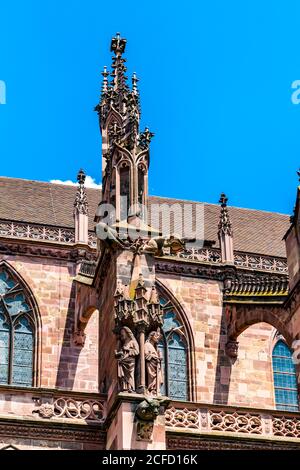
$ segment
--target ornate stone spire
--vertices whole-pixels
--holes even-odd
[[[78,173],[77,178],[78,184],[74,205],[75,232],[75,242],[87,244],[88,242],[88,201],[86,191],[84,184],[85,182],[86,176],[82,168]]]
[[[99,116],[99,121],[102,138],[102,201],[114,205],[116,210],[116,223],[125,220],[132,224],[147,211],[142,209],[147,206],[148,188],[149,149],[151,140],[154,135],[148,128],[140,133],[140,104],[136,72],[132,77],[132,87],[130,87],[127,80],[124,54],[126,46],[126,40],[118,33],[112,38],[110,50],[115,54],[112,59],[111,72],[112,81],[108,80],[109,73],[106,67],[104,68],[102,90],[99,104],[95,108]]]
[[[221,209],[219,222],[218,227],[218,233],[221,251],[222,262],[229,263],[234,263],[233,242],[233,232],[227,205],[228,198],[223,192],[220,197],[219,203],[221,204]]]

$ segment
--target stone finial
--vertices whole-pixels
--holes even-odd
[[[127,40],[121,37],[119,32],[117,32],[115,37],[112,38],[111,45],[111,52],[114,52],[116,56],[121,56],[125,51]]]
[[[84,185],[86,177],[85,173],[81,168],[77,176],[77,180],[79,184],[78,188],[77,189],[76,196],[74,204],[75,210],[77,210],[79,214],[89,215],[88,214],[88,203],[86,191]]]
[[[143,149],[148,149],[151,141],[154,136],[154,133],[150,132],[149,128],[145,126],[145,130],[139,134],[139,146]]]

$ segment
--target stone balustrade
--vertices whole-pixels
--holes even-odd
[[[21,416],[25,419],[32,419],[70,422],[74,423],[79,422],[95,423],[99,424],[104,423],[106,416],[105,396],[98,394],[92,394],[58,390],[28,388],[20,388],[0,386],[0,417],[17,417]]]
[[[53,227],[34,224],[18,223],[10,221],[0,221],[0,237],[17,239],[41,241],[44,242],[53,242],[71,245],[75,243],[75,229]],[[90,232],[89,235],[89,246],[96,249],[96,237],[94,233]]]
[[[172,403],[165,413],[165,423],[168,431],[173,433],[176,432],[189,431],[196,434],[219,433],[230,435],[237,434],[265,438],[269,438],[300,439],[300,413],[274,410],[264,410],[216,405],[205,405],[193,403]]]
[[[0,237],[19,239],[32,240],[48,242],[56,242],[69,245],[75,243],[75,233],[74,229],[60,228],[48,226],[42,226],[33,224],[17,223],[10,221],[0,221]],[[288,272],[286,259],[268,256],[251,254],[240,252],[234,252],[234,263],[237,267],[281,273],[287,273]],[[184,251],[175,255],[179,260],[213,263],[221,263],[221,254],[219,249],[215,248],[189,248]],[[89,232],[89,246],[93,248],[97,247],[97,239],[95,233]]]

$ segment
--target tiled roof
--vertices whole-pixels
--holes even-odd
[[[73,212],[73,206],[76,190],[76,186],[61,185],[20,179],[0,177],[0,219],[63,227],[74,227]],[[285,257],[285,245],[282,239],[289,226],[289,215],[232,207],[228,207],[232,223],[234,235],[234,249],[238,251]],[[215,246],[218,247],[218,238],[217,234],[220,209],[219,205],[204,203],[204,236],[206,240],[216,240]],[[94,226],[93,220],[95,212],[101,196],[100,190],[87,188],[87,193],[89,204],[89,227],[92,231]],[[185,201],[151,196],[149,199],[150,205],[155,204],[191,204],[191,201]],[[201,203],[192,203],[196,205],[201,205]]]
[[[74,221],[73,214],[76,191],[76,187],[67,185],[55,184],[44,182],[11,178],[0,177],[0,219],[39,224],[63,227],[74,227]],[[87,194],[89,203],[90,222],[89,227],[92,231],[94,226],[93,220],[98,203],[100,199],[100,191],[96,189],[91,189],[87,188]]]

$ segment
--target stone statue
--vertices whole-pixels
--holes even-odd
[[[147,378],[147,389],[150,394],[156,395],[160,395],[160,389],[163,382],[161,367],[161,358],[160,354],[158,350],[158,343],[160,339],[161,335],[158,331],[153,331],[149,334],[145,344],[145,359]]]
[[[115,356],[118,361],[118,377],[120,389],[122,391],[133,392],[135,389],[135,361],[136,357],[139,353],[139,346],[131,330],[127,327],[122,327],[120,331],[120,337],[121,347],[119,351],[115,351]]]

